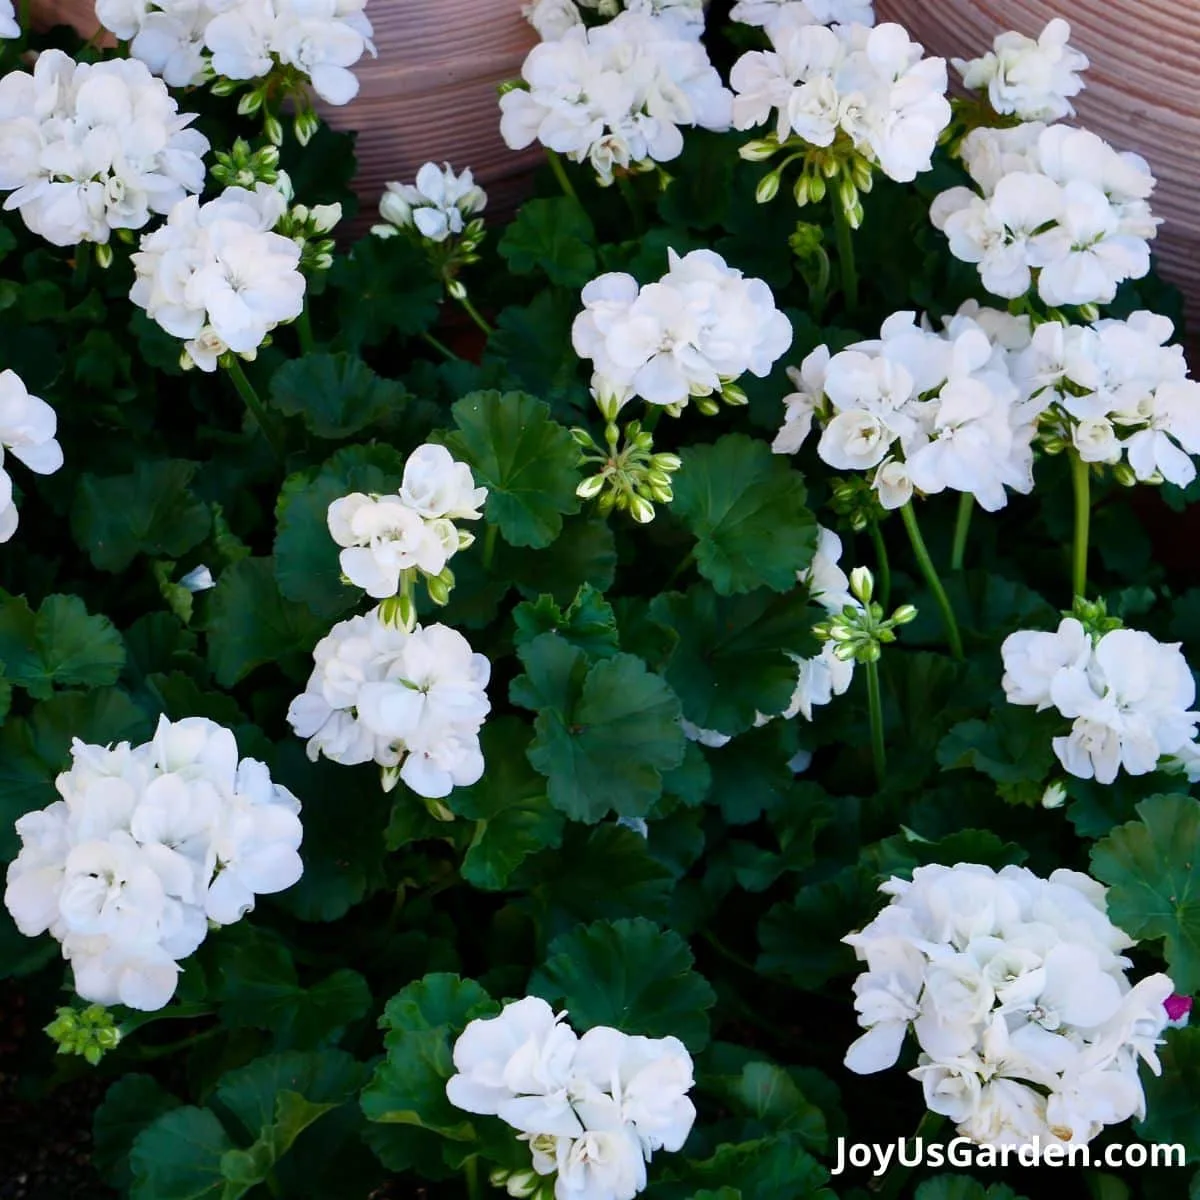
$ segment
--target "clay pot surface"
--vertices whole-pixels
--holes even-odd
[[[1192,334],[1200,329],[1200,92],[1195,86],[1200,0],[982,0],[875,0],[878,20],[902,23],[929,54],[972,59],[987,51],[997,33],[1011,29],[1036,37],[1049,20],[1059,16],[1071,22],[1071,44],[1086,53],[1092,63],[1084,77],[1086,90],[1073,101],[1078,112],[1072,122],[1095,131],[1119,149],[1137,151],[1148,160],[1158,181],[1151,203],[1155,214],[1165,219],[1153,246],[1162,275],[1184,289]]]

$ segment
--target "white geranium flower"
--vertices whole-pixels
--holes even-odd
[[[582,19],[578,5],[572,0],[534,0],[523,5],[522,12],[526,19],[534,28],[543,41],[552,41],[559,40],[571,29],[582,24]]]
[[[1089,66],[1087,56],[1067,45],[1071,31],[1067,21],[1056,17],[1048,23],[1036,40],[1015,32],[1006,32],[997,36],[989,53],[972,61],[954,60],[953,64],[961,74],[966,87],[973,90],[986,89],[991,106],[999,114],[1016,116],[1024,121],[1055,121],[1075,114],[1070,99],[1084,88],[1079,74]]]
[[[56,439],[57,419],[54,409],[42,400],[28,393],[22,380],[11,369],[0,370],[0,463],[4,462],[5,450],[36,474],[48,475],[56,472],[64,463],[62,451]],[[0,467],[0,543],[11,539],[18,526],[18,514],[13,495],[12,481],[6,470]]]
[[[781,142],[795,135],[815,146],[830,146],[838,135],[848,138],[855,149],[892,179],[908,182],[931,167],[931,157],[941,133],[950,121],[945,61],[922,57],[922,47],[910,41],[901,26],[887,23],[870,29],[860,24],[825,24],[787,21],[769,25],[774,50],[748,52],[732,67],[733,121],[737,129],[749,129],[775,118],[774,134]]]
[[[297,318],[304,308],[305,280],[299,269],[301,249],[292,239],[271,231],[287,207],[281,192],[260,182],[253,191],[234,186],[203,205],[192,196],[172,208],[167,223],[142,238],[138,251],[131,257],[137,274],[129,297],[170,334],[187,341],[192,362],[204,370],[214,370],[221,347],[251,358],[273,327]]]
[[[20,26],[16,18],[16,12],[13,0],[0,0],[0,39],[11,39],[18,38],[21,33]]]
[[[1120,954],[1131,942],[1106,916],[1105,890],[1088,877],[1062,870],[1043,880],[1023,868],[1007,867],[998,872],[979,864],[917,867],[910,880],[891,879],[881,888],[892,900],[865,929],[843,938],[867,966],[854,985],[859,1022],[867,1031],[847,1051],[846,1066],[861,1074],[893,1066],[910,1027],[923,1050],[912,1076],[920,1081],[928,1108],[953,1119],[960,1135],[985,1145],[1084,1144],[1106,1127],[1145,1112],[1136,1058],[1153,1059],[1168,1018],[1165,1003],[1173,988],[1166,976],[1150,976],[1131,989],[1126,974],[1130,961]]]
[[[689,398],[712,395],[747,372],[765,378],[792,341],[791,323],[775,306],[770,289],[763,281],[745,277],[710,250],[696,250],[682,257],[670,249],[668,273],[660,281],[639,288],[632,276],[608,273],[592,281],[582,290],[584,309],[575,319],[571,338],[577,354],[594,364],[593,387],[598,394],[637,394],[649,403],[667,406],[687,404]]]
[[[347,766],[373,761],[383,768],[386,788],[401,779],[416,793],[430,799],[443,798],[455,786],[470,786],[482,776],[484,764],[477,737],[490,708],[485,689],[490,676],[490,663],[484,655],[475,654],[461,634],[443,625],[418,626],[408,633],[383,621],[378,610],[340,623],[314,649],[314,668],[306,689],[289,707],[288,719],[296,735],[308,739],[307,753],[314,761],[322,755]]]
[[[73,743],[71,768],[55,781],[62,800],[17,821],[22,850],[8,868],[5,903],[22,933],[32,936],[48,931],[62,943],[64,957],[72,963],[77,993],[86,1000],[150,1010],[163,1007],[173,995],[179,971],[177,962],[193,953],[207,934],[210,920],[231,924],[253,905],[255,894],[285,890],[299,879],[303,868],[297,851],[302,837],[299,800],[272,781],[265,766],[250,759],[239,762],[236,742],[231,732],[202,717],[173,723],[162,717],[153,740],[133,748],[126,742],[110,748]]]
[[[206,173],[202,159],[210,144],[198,131],[188,128],[195,116],[181,115],[164,85],[138,60],[108,60],[98,63],[77,63],[57,49],[41,52],[31,74],[17,69],[0,79],[0,190],[10,191],[4,209],[19,210],[28,229],[56,245],[67,246],[86,241],[107,243],[113,229],[142,229],[154,214],[166,214],[188,194],[201,191]]]
[[[426,163],[417,173],[415,186],[390,181],[379,205],[379,211],[386,224],[372,227],[372,232],[380,236],[392,236],[397,229],[415,228],[422,237],[432,242],[439,243],[463,233],[467,221],[485,208],[487,199],[485,191],[475,184],[472,172],[468,169],[456,175],[448,163],[439,168],[435,163]]]
[[[730,14],[731,20],[753,26],[763,27],[770,33],[789,25],[819,24],[823,25],[850,24],[873,25],[875,19],[872,0],[738,0]]]
[[[612,183],[614,168],[631,169],[671,161],[683,151],[681,127],[696,126],[722,132],[730,127],[731,99],[698,37],[703,26],[681,21],[668,14],[625,11],[606,24],[589,29],[575,24],[554,41],[543,41],[530,52],[521,71],[529,90],[515,89],[501,95],[501,133],[510,148],[522,149],[536,141],[576,162],[590,162],[602,184]]]

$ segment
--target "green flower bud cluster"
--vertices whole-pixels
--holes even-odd
[[[531,1168],[520,1168],[514,1169],[496,1168],[489,1174],[489,1182],[493,1188],[503,1189],[506,1194],[516,1200],[553,1200],[555,1181],[555,1176],[540,1176]],[[549,1152],[554,1154],[554,1148],[551,1144]],[[554,1138],[548,1139],[553,1144]]]
[[[836,514],[845,519],[854,532],[861,532],[884,518],[886,513],[868,479],[864,475],[846,478],[836,477],[832,481],[831,507]]]
[[[97,1066],[106,1052],[115,1049],[121,1040],[121,1034],[110,1012],[103,1005],[93,1004],[79,1011],[69,1006],[57,1008],[55,1020],[45,1027],[45,1032],[58,1046],[58,1053],[83,1056],[90,1065]]]
[[[1102,599],[1091,601],[1081,597],[1076,597],[1071,610],[1062,612],[1064,617],[1072,617],[1079,621],[1095,643],[1106,634],[1124,626],[1122,619],[1108,614],[1106,602]]]
[[[237,138],[229,151],[216,151],[214,164],[209,172],[215,181],[224,187],[236,186],[252,190],[258,182],[274,185],[278,179],[279,149],[271,144],[255,149],[244,138]]]
[[[859,228],[863,218],[861,195],[872,191],[875,167],[855,147],[848,136],[841,131],[828,147],[815,146],[798,137],[791,137],[782,141],[774,134],[747,142],[739,151],[742,158],[752,162],[767,162],[782,152],[787,156],[761,179],[756,190],[757,203],[769,203],[780,192],[785,171],[794,162],[801,162],[800,175],[792,186],[793,199],[799,207],[822,202],[829,194],[842,209],[851,228]]]
[[[840,614],[835,614],[814,626],[814,635],[822,642],[834,642],[834,655],[842,661],[864,663],[877,662],[882,655],[882,646],[896,641],[896,628],[909,623],[917,616],[917,609],[909,603],[895,609],[890,617],[885,618],[882,606],[874,601],[874,576],[868,568],[858,566],[850,574],[850,591],[860,605],[846,605]]]
[[[283,216],[276,227],[276,232],[293,240],[301,249],[300,268],[304,271],[328,270],[333,262],[334,239],[327,236],[342,218],[342,206],[338,203],[309,206],[302,204],[293,205]]]
[[[653,452],[653,435],[636,420],[625,426],[623,442],[621,430],[611,419],[605,429],[605,446],[601,447],[586,429],[574,428],[570,433],[583,452],[579,463],[598,466],[599,470],[585,478],[577,487],[577,495],[584,500],[595,499],[601,516],[614,511],[627,511],[638,523],[649,523],[655,516],[655,503],[668,504],[674,499],[670,476],[682,465],[676,454]]]
[[[268,74],[255,80],[253,87],[242,95],[238,102],[237,111],[240,116],[251,116],[259,112],[263,113],[263,133],[273,146],[280,146],[283,141],[283,124],[278,114],[285,100],[291,100],[293,108],[292,122],[294,135],[301,146],[307,146],[320,128],[320,119],[313,107],[308,89],[306,76],[298,68],[277,63]],[[244,86],[245,81],[219,77],[212,83],[211,90],[216,97],[231,97]]]
[[[397,594],[382,600],[379,607],[381,621],[411,633],[418,621],[415,599],[416,584],[423,579],[429,599],[440,608],[447,605],[456,580],[451,567],[447,566],[437,575],[428,575],[415,566],[401,571],[399,590]],[[467,530],[458,529],[458,549],[462,551],[474,543],[476,537]],[[343,575],[343,582],[350,583]]]

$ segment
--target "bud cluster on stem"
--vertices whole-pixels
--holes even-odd
[[[655,518],[655,503],[668,504],[673,500],[671,475],[681,467],[681,459],[673,453],[654,453],[653,436],[637,419],[625,426],[624,435],[614,420],[608,420],[605,431],[605,444],[602,448],[587,430],[580,428],[571,429],[571,435],[582,450],[580,463],[598,466],[598,470],[584,479],[577,487],[577,495],[584,500],[595,499],[601,516],[613,511],[627,511],[638,523],[647,524]]]

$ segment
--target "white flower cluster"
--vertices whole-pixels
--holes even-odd
[[[1121,153],[1090,131],[1034,122],[1009,129],[975,129],[963,141],[959,155],[979,190],[959,186],[936,196],[930,212],[933,224],[947,235],[953,255],[966,263],[977,264],[985,289],[1007,299],[1022,297],[1034,286],[1043,302],[1051,307],[1109,303],[1121,281],[1145,277],[1151,264],[1148,240],[1155,238],[1158,223],[1147,203],[1156,183],[1145,160],[1133,153]]]
[[[16,16],[16,11],[13,0],[0,0],[0,39],[10,39],[19,38],[21,31]]]
[[[811,25],[859,24],[870,27],[876,22],[872,0],[738,0],[730,14],[730,19],[736,22],[764,28],[771,37],[777,30],[795,25]]]
[[[674,1037],[650,1039],[598,1025],[580,1036],[541,999],[530,997],[506,1005],[498,1017],[473,1020],[459,1037],[452,1052],[456,1073],[445,1085],[451,1103],[469,1113],[500,1116],[531,1145],[533,1171],[540,1176],[555,1174],[555,1200],[631,1200],[647,1186],[646,1165],[656,1150],[678,1151],[686,1140],[697,1113],[687,1094],[693,1085],[693,1064],[684,1044]]]
[[[5,449],[35,473],[45,475],[55,473],[63,464],[63,453],[56,439],[57,419],[54,409],[40,398],[29,394],[22,380],[10,369],[0,370],[0,464],[3,464]],[[18,526],[19,518],[13,494],[13,483],[7,471],[0,465],[0,542],[10,541]]]
[[[1071,32],[1069,23],[1060,18],[1050,20],[1036,40],[1017,32],[1005,32],[995,38],[992,51],[972,61],[952,60],[967,88],[973,90],[986,89],[991,108],[1001,115],[1014,115],[1023,121],[1055,121],[1075,114],[1070,99],[1085,87],[1079,74],[1090,66],[1086,55],[1068,45]]]
[[[305,691],[289,706],[288,719],[296,735],[308,739],[307,754],[314,762],[321,754],[340,765],[355,765],[374,761],[382,768],[385,791],[402,779],[416,794],[433,799],[443,798],[456,786],[469,786],[480,779],[485,768],[477,737],[490,708],[485,689],[491,673],[488,658],[474,652],[459,632],[440,624],[414,628],[411,633],[382,620],[379,610],[338,623],[314,649],[314,669]]]
[[[690,397],[708,397],[748,371],[761,378],[769,374],[775,362],[790,346],[793,334],[789,320],[776,307],[769,286],[759,279],[746,278],[712,250],[695,250],[682,257],[670,249],[668,273],[660,280],[640,288],[631,274],[610,273],[599,276],[582,290],[584,309],[575,319],[571,337],[576,354],[594,362],[593,388],[598,396],[609,397],[618,407],[635,394],[656,405],[685,405]]]
[[[910,181],[931,167],[931,156],[952,115],[946,93],[948,82],[945,60],[922,57],[923,50],[900,25],[889,23],[870,28],[863,25],[791,25],[772,27],[773,50],[747,52],[733,67],[730,84],[734,91],[733,120],[736,129],[745,130],[775,119],[775,135],[780,143],[794,136],[815,147],[830,147],[840,137],[893,180]]]
[[[1104,888],[1086,875],[1060,868],[1046,880],[1014,865],[997,872],[983,865],[917,867],[910,882],[895,877],[880,887],[892,900],[865,929],[843,939],[868,966],[853,984],[860,1024],[868,1030],[847,1050],[846,1066],[859,1073],[873,1073],[894,1065],[910,1027],[922,1051],[912,1075],[921,1082],[928,1108],[957,1122],[959,1134],[986,1145],[1083,1144],[1109,1125],[1145,1115],[1145,1099],[1138,1073],[1139,1058],[1160,1074],[1156,1050],[1169,1017],[1164,1003],[1174,990],[1170,978],[1158,973],[1131,987],[1125,973],[1131,964],[1121,953],[1134,943],[1107,916]]]
[[[521,150],[536,141],[578,163],[589,161],[602,184],[612,183],[614,169],[646,169],[677,158],[683,147],[682,125],[724,132],[730,128],[732,99],[698,37],[702,27],[667,13],[657,16],[627,10],[608,23],[589,29],[579,25],[565,31],[558,40],[540,42],[527,56],[521,72],[527,88],[515,88],[501,95],[501,133],[508,147]]]
[[[1001,649],[1005,669],[1002,684],[1009,703],[1034,706],[1040,711],[1052,707],[1072,722],[1070,735],[1053,738],[1053,749],[1065,770],[1075,776],[1111,785],[1121,769],[1132,776],[1154,772],[1163,757],[1195,758],[1195,741],[1200,712],[1190,710],[1196,699],[1195,681],[1178,643],[1164,645],[1145,632],[1118,628],[1094,639],[1077,619],[1068,616],[1055,632],[1019,631],[1006,638]]]
[[[131,256],[137,274],[129,298],[171,335],[185,340],[186,362],[205,371],[215,371],[219,357],[227,351],[252,359],[270,330],[299,316],[304,307],[305,281],[299,268],[302,250],[295,240],[271,231],[287,211],[287,200],[280,190],[259,182],[254,191],[233,186],[202,206],[195,196],[182,201],[170,211],[166,224],[141,238],[139,251]]]
[[[1005,340],[1026,326],[1007,316],[968,305],[948,322],[940,335],[918,324],[913,312],[898,312],[884,321],[880,339],[858,343],[835,355],[819,346],[791,376],[798,390],[785,398],[786,420],[772,447],[778,453],[793,453],[806,441],[816,415],[823,425],[817,454],[836,470],[872,471],[872,484],[883,507],[895,510],[909,501],[915,491],[930,495],[948,489],[973,494],[983,509],[993,512],[1007,504],[1006,487],[1024,495],[1032,490],[1033,443],[1041,399],[1023,399],[1011,377]]]
[[[205,177],[203,158],[210,144],[200,132],[188,128],[195,116],[180,113],[164,84],[137,60],[110,60],[94,64],[78,63],[58,49],[41,52],[31,73],[19,70],[0,78],[0,191],[11,191],[3,207],[18,210],[28,229],[56,245],[67,246],[86,241],[106,244],[113,229],[141,229],[154,213],[165,214],[187,194],[202,191]]]
[[[130,52],[173,86],[184,87],[204,83],[212,74],[236,81],[260,79],[280,66],[302,74],[326,103],[347,104],[358,92],[358,81],[349,69],[368,51],[373,53],[371,25],[365,15],[366,0],[97,0],[97,16],[103,26],[131,44]]]
[[[487,200],[486,192],[475,183],[470,168],[457,176],[448,163],[441,168],[431,162],[423,165],[417,174],[414,186],[389,181],[378,209],[386,224],[372,226],[371,233],[382,237],[393,237],[400,229],[415,228],[423,238],[438,243],[463,233],[468,219],[484,210]]]
[[[1167,481],[1185,488],[1197,475],[1191,456],[1200,453],[1200,383],[1190,379],[1182,347],[1168,344],[1175,328],[1167,317],[1140,310],[1124,320],[1105,319],[1088,326],[1065,325],[1052,321],[1039,324],[1026,347],[1012,357],[1012,372],[1023,394],[1036,396],[1045,411],[1041,421],[1044,435],[1069,443],[1084,462],[1115,465],[1124,462],[1137,481]]]
[[[49,930],[72,965],[76,991],[85,1000],[151,1011],[164,1007],[175,991],[181,960],[196,951],[211,924],[233,924],[254,906],[255,894],[276,893],[293,885],[302,875],[300,803],[287,789],[273,783],[263,762],[240,758],[233,733],[208,719],[189,718],[173,723],[163,717],[152,741],[134,748],[125,742],[109,747],[72,743],[73,766],[55,780],[61,800],[16,821],[23,848],[8,869],[5,903],[21,933],[31,937]]]
[[[455,526],[454,520],[479,520],[488,489],[476,486],[469,465],[456,461],[442,445],[426,444],[416,449],[406,461],[399,493],[383,496],[353,493],[332,502],[327,513],[328,528],[335,542],[342,548],[339,559],[343,573],[349,581],[375,599],[386,599],[398,593],[404,572],[416,569],[431,577],[440,576],[453,554],[473,543],[475,536]]]
[[[544,41],[558,40],[568,32],[584,23],[584,12],[594,13],[598,18],[611,19],[624,11],[653,16],[666,15],[703,28],[707,0],[534,0],[523,6],[523,14]]]

